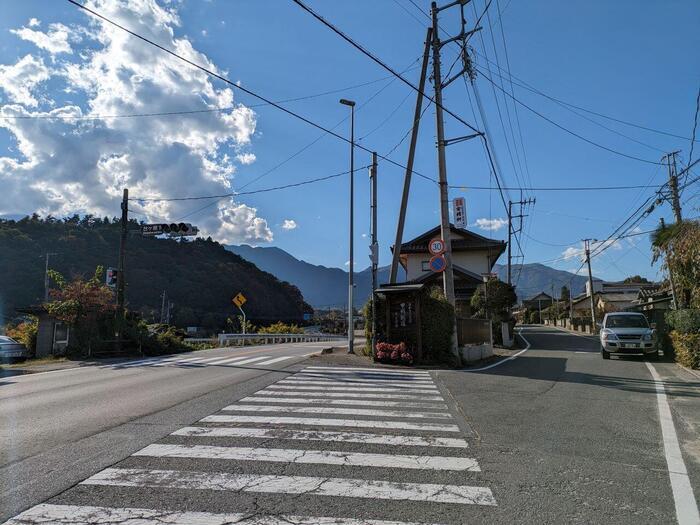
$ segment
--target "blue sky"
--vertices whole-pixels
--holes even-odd
[[[226,189],[249,191],[338,173],[348,169],[347,145],[272,108],[234,89],[231,99],[238,109],[225,118],[219,114],[113,119],[86,131],[91,122],[55,122],[40,129],[31,121],[0,126],[0,176],[10,191],[0,213],[30,213],[37,209],[58,214],[72,211],[118,214],[118,185],[128,183],[156,198],[226,193]],[[700,78],[700,6],[696,1],[576,2],[494,0],[481,35],[471,39],[479,69],[486,67],[485,56],[505,68],[504,35],[512,74],[547,94],[613,117],[686,137],[690,136]],[[199,61],[207,60],[233,80],[275,101],[306,96],[373,82],[364,86],[284,104],[295,111],[343,134],[348,134],[347,108],[338,104],[340,96],[357,100],[356,133],[363,145],[386,155],[409,129],[416,97],[409,89],[289,1],[186,1],[163,3],[154,16],[150,1],[91,3],[135,29],[181,44]],[[147,45],[95,23],[69,3],[30,0],[0,5],[0,73],[4,81],[30,86],[27,92],[0,90],[0,110],[9,115],[40,113],[69,107],[83,115],[192,110],[232,104],[226,86],[171,61]],[[580,264],[573,251],[583,237],[603,239],[667,177],[665,168],[615,155],[573,137],[535,115],[502,96],[483,76],[476,78],[506,187],[649,185],[647,189],[598,192],[524,192],[538,201],[527,209],[522,243],[526,262],[544,261],[560,269],[576,270]],[[343,267],[347,259],[348,179],[344,176],[324,182],[281,191],[236,197],[198,212],[208,201],[166,205],[135,203],[151,220],[186,218],[223,241],[278,246],[311,263]],[[417,84],[427,18],[407,0],[309,2],[310,6]],[[592,119],[646,145],[612,133],[539,96],[515,86],[516,97],[556,122],[609,148],[656,163],[664,151],[680,149],[686,161],[690,141],[648,132],[588,115]],[[593,262],[594,273],[609,280],[637,273],[658,279],[657,268],[651,268],[647,235],[620,241]],[[403,178],[402,170],[383,161],[379,167],[379,235],[381,264],[389,263]],[[474,140],[448,147],[448,179],[451,185],[493,186],[481,144]],[[450,197],[465,196],[470,230],[504,239],[507,229],[483,230],[476,225],[507,217],[497,191],[451,189]],[[407,219],[406,239],[437,224],[438,192],[435,184],[414,176]],[[368,265],[369,198],[367,173],[356,173],[356,268]],[[435,118],[432,106],[422,119],[415,171],[436,176]],[[483,126],[471,109],[465,84],[459,79],[445,90],[444,105],[479,127]],[[683,195],[685,216],[700,216],[698,188],[689,187]],[[660,218],[673,219],[667,203],[638,226],[642,231],[653,228]],[[457,32],[457,10],[440,15],[446,31]],[[447,137],[467,134],[463,126],[446,118]],[[405,164],[407,140],[390,157]],[[53,156],[29,162],[45,148],[56,148]],[[457,55],[448,46],[442,59],[447,68]],[[367,165],[370,156],[358,149],[355,165]],[[513,156],[511,162],[499,116],[500,109]],[[86,159],[80,147],[101,152]],[[50,37],[41,49],[38,31]],[[498,7],[502,12],[503,36],[498,22]],[[469,5],[466,14],[472,23],[475,13]],[[485,1],[472,2],[480,14]],[[429,2],[415,0],[427,12]],[[510,136],[508,115],[515,128]],[[520,191],[509,192],[518,201]]]

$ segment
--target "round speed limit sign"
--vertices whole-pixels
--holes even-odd
[[[445,241],[439,238],[435,238],[430,241],[428,247],[429,251],[432,255],[436,255],[441,254],[445,251]]]

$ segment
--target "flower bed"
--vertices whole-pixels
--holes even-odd
[[[376,350],[375,357],[377,361],[386,363],[413,364],[414,358],[413,351],[403,342],[397,344],[393,344],[384,342],[381,342],[376,344]]]

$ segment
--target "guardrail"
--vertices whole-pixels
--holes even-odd
[[[307,334],[256,334],[224,333],[218,335],[218,342],[219,346],[225,346],[253,344],[267,344],[290,343],[312,342],[339,341],[346,340],[345,336],[332,334],[313,333]]]

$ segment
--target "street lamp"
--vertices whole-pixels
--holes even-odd
[[[354,314],[353,310],[354,264],[353,244],[354,228],[354,112],[355,102],[347,99],[340,99],[339,103],[350,107],[351,111],[351,123],[350,154],[350,169],[349,210],[349,277],[348,300],[349,309],[348,310],[348,354],[354,354]]]

